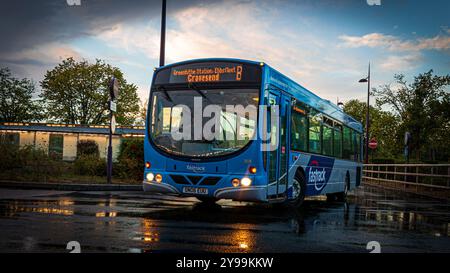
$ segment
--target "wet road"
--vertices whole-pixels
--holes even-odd
[[[306,201],[304,209],[295,212],[258,204],[222,201],[216,206],[205,207],[194,198],[180,198],[146,194],[139,192],[73,192],[0,189],[0,252],[68,252],[65,245],[70,241],[79,241],[82,252],[200,252],[204,251],[219,252],[368,252],[365,247],[370,240],[380,242],[382,252],[450,252],[450,204],[435,200],[399,196],[376,188],[359,188],[346,203],[330,203],[321,198]]]

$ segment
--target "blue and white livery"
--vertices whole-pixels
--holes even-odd
[[[176,63],[155,69],[150,93],[144,146],[146,166],[144,173],[143,189],[147,191],[197,197],[201,200],[231,199],[240,201],[283,202],[297,206],[301,205],[305,197],[325,194],[342,200],[349,191],[360,185],[362,164],[362,125],[334,104],[321,98],[264,63],[235,59],[202,59]],[[225,112],[227,106],[236,104],[258,108],[256,117],[251,118],[246,114]],[[222,127],[213,140],[204,136],[198,128],[206,128],[212,125],[207,121],[216,118]],[[270,136],[269,142],[275,145],[275,149],[265,149],[270,144],[257,134],[261,130]],[[217,112],[211,113],[209,105],[214,105]],[[202,118],[196,118],[197,111],[204,114]]]

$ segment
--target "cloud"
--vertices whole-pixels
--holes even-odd
[[[249,59],[266,62],[296,78],[304,78],[320,74],[325,71],[342,69],[342,62],[345,58],[333,53],[326,41],[310,33],[306,28],[302,28],[303,23],[299,18],[295,29],[291,26],[274,31],[280,15],[276,15],[276,8],[269,8],[262,2],[253,2],[243,1],[239,2],[221,1],[223,2],[190,7],[173,13],[170,18],[172,26],[168,28],[166,38],[166,58],[168,63],[189,59],[215,57],[227,57]],[[144,24],[119,23],[97,36],[102,42],[113,47],[123,50],[131,54],[143,54],[150,59],[159,59],[159,23],[149,22]]]
[[[7,53],[34,47],[44,44],[56,42],[63,42],[67,43],[81,37],[94,36],[105,31],[120,22],[129,22],[154,18],[159,18],[161,10],[161,0],[135,0],[131,1],[115,0],[82,0],[80,6],[69,6],[65,0],[41,0],[37,1],[25,0],[15,0],[13,1],[2,1],[0,12],[1,23],[0,34],[2,41],[0,45],[0,52]],[[201,0],[187,0],[185,1],[168,1],[168,14],[195,4]]]
[[[230,57],[262,61],[267,63],[316,93],[334,101],[337,95],[342,99],[353,97],[359,92],[360,87],[355,80],[360,78],[365,70],[367,58],[377,59],[373,66],[388,71],[396,71],[416,67],[422,60],[421,50],[430,49],[445,51],[449,49],[449,31],[446,27],[440,35],[431,38],[403,39],[399,37],[375,32],[361,36],[337,35],[334,29],[315,24],[315,16],[303,10],[296,12],[297,5],[288,1],[275,5],[269,1],[250,1],[244,0],[230,1],[218,0],[214,1],[190,0],[186,1],[168,1],[168,16],[166,42],[166,62],[170,63],[195,58],[220,57]],[[50,68],[62,58],[70,55],[90,60],[100,58],[122,69],[130,81],[138,85],[140,94],[145,97],[151,77],[151,66],[156,65],[159,57],[160,22],[160,0],[137,0],[133,1],[109,0],[82,0],[81,7],[68,7],[63,0],[52,0],[33,1],[17,0],[4,2],[7,8],[0,10],[3,24],[14,27],[0,29],[0,63],[8,62],[17,68],[32,71],[26,75],[39,80],[46,69]],[[364,47],[388,49],[372,54],[362,54],[362,50],[349,50],[345,48],[360,48]],[[326,5],[334,5],[334,1],[326,1]],[[306,3],[298,6],[305,8]]]
[[[44,44],[28,49],[23,49],[18,51],[5,54],[6,53],[0,53],[0,67],[7,67],[16,75],[33,79],[38,81],[43,78],[46,71],[52,68],[63,60],[69,57],[73,57],[76,59],[82,59],[83,57],[79,51],[68,44],[56,42]]]
[[[73,57],[80,60],[81,56],[78,51],[68,44],[54,42],[52,43],[43,44],[41,45],[30,49],[26,49],[9,54],[0,54],[2,61],[6,63],[17,64],[42,65],[53,65],[69,57]]]
[[[233,1],[207,2],[199,5],[195,0],[186,3],[184,8],[169,8],[166,50],[166,59],[168,63],[197,58],[226,57],[248,59],[265,62],[321,95],[334,94],[339,87],[349,80],[345,77],[359,77],[358,60],[339,51],[334,42],[315,32],[311,32],[307,16],[296,17],[296,24],[280,23],[285,15],[269,2]],[[0,62],[5,61],[15,64],[14,70],[25,70],[30,73],[23,74],[41,80],[45,70],[51,68],[59,62],[60,58],[72,54],[76,59],[85,58],[89,60],[99,57],[119,67],[129,74],[132,81],[138,84],[141,97],[148,92],[148,79],[149,65],[155,64],[159,56],[160,27],[159,22],[159,5],[154,4],[154,16],[146,16],[139,10],[134,17],[121,14],[119,19],[109,8],[101,12],[99,18],[91,17],[92,11],[77,11],[80,18],[87,18],[85,24],[78,22],[65,24],[56,28],[56,32],[67,31],[51,37],[47,36],[49,29],[44,27],[44,35],[48,41],[37,42],[25,48],[18,47],[11,53],[0,54]],[[57,14],[43,16],[54,22],[60,22],[64,14],[68,16],[68,21],[73,22],[68,13],[73,12],[64,8]],[[95,51],[91,51],[87,48],[74,48],[75,42],[86,38]],[[37,68],[40,61],[42,65],[40,73]],[[111,13],[111,17],[102,15]],[[341,90],[339,96],[344,97]],[[63,34],[65,38],[58,39]],[[120,10],[121,6],[114,6]],[[145,9],[145,5],[139,7]]]
[[[450,49],[450,36],[444,35],[438,35],[434,37],[430,38],[420,38],[413,40],[402,40],[401,38],[391,35],[387,35],[380,33],[372,33],[361,36],[356,36],[342,35],[338,37],[342,41],[341,46],[352,48],[364,47],[368,47],[373,48],[380,47],[385,48],[392,51],[410,51],[433,50],[446,50]]]
[[[400,71],[409,70],[418,67],[422,58],[423,57],[419,54],[411,54],[407,55],[403,55],[399,56],[397,55],[393,55],[388,57],[383,61],[381,62],[380,67],[386,70],[393,71]]]

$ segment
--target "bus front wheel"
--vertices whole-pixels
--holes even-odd
[[[290,206],[297,208],[300,208],[304,202],[306,189],[306,181],[303,173],[299,172],[295,175],[295,176],[293,180],[292,189],[292,199],[288,201]]]

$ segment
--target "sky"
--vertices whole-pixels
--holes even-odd
[[[367,86],[357,81],[367,76],[368,63],[371,63],[372,87],[393,82],[393,75],[403,73],[410,82],[414,76],[432,69],[439,75],[450,74],[450,1],[378,0],[300,0],[296,1],[270,0],[184,0],[167,0],[166,64],[195,58],[224,57],[237,58],[265,62],[323,98],[336,102],[337,98],[343,102],[353,99],[366,100]],[[31,78],[38,86],[46,72],[67,57],[73,57],[77,60],[93,61],[100,59],[120,68],[128,81],[137,85],[139,96],[143,102],[148,98],[153,69],[159,65],[159,51],[161,0],[0,0],[2,6],[0,10],[0,67],[9,67],[15,76]]]

